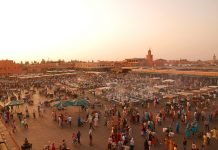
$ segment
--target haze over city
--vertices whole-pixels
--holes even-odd
[[[15,1],[12,3],[8,1],[0,1],[0,17],[1,21],[0,26],[0,59],[11,59],[16,61],[29,60],[54,59],[52,60],[62,59],[69,60],[73,59],[82,60],[122,60],[126,58],[145,57],[148,49],[151,48],[155,58],[174,59],[178,59],[182,58],[186,59],[195,60],[199,59],[206,60],[212,59],[213,54],[218,54],[218,1],[192,0],[185,0],[181,1],[177,0],[163,0],[152,1],[140,0],[136,1],[128,0],[103,0],[85,0],[81,1]]]
[[[187,150],[197,150],[201,149],[212,150],[217,149],[218,145],[218,0],[63,0],[39,0],[35,1],[29,0],[6,0],[0,2],[0,150],[115,150]]]

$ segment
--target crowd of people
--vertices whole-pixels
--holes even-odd
[[[216,124],[218,111],[217,106],[217,98],[218,92],[216,88],[200,93],[184,96],[178,95],[171,98],[164,99],[165,95],[174,94],[182,91],[184,92],[188,85],[189,91],[197,87],[199,89],[210,84],[203,80],[190,80],[185,83],[178,79],[171,83],[164,84],[164,88],[158,89],[153,87],[163,84],[162,78],[155,80],[149,77],[134,73],[123,74],[105,73],[80,73],[80,74],[31,79],[11,79],[10,82],[6,81],[0,82],[0,95],[4,105],[13,100],[31,99],[33,95],[38,94],[47,100],[52,99],[64,100],[84,96],[90,96],[94,97],[93,102],[100,101],[105,104],[103,108],[86,108],[82,113],[87,117],[77,116],[77,120],[73,120],[72,114],[62,110],[46,105],[45,101],[34,101],[34,106],[26,106],[21,109],[17,109],[16,106],[4,106],[1,110],[1,117],[4,121],[6,125],[11,127],[13,133],[16,133],[18,126],[27,130],[30,128],[28,123],[30,119],[43,118],[47,109],[52,110],[51,117],[54,122],[62,129],[67,127],[72,128],[73,124],[82,128],[72,132],[72,144],[81,144],[81,130],[88,127],[89,145],[93,147],[93,140],[95,129],[102,125],[99,119],[105,118],[104,123],[105,129],[110,131],[107,148],[110,150],[116,150],[129,149],[133,150],[137,147],[142,147],[147,150],[164,145],[166,149],[176,150],[182,147],[185,149],[204,149],[212,145],[217,144],[218,132]],[[63,139],[62,143],[59,147],[54,143],[44,148],[55,150],[56,148],[67,149],[66,139]],[[95,92],[89,92],[102,87],[110,87],[97,96]],[[138,138],[143,138],[143,145],[136,145]],[[140,133],[141,137],[136,138],[134,132]],[[179,137],[179,141],[174,137]],[[73,86],[74,90],[70,90]],[[103,102],[104,99],[108,100]]]

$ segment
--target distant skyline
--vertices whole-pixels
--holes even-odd
[[[198,60],[212,60],[214,54],[218,55],[218,0],[135,0],[68,0],[64,1],[50,0],[41,0],[35,1],[23,0],[17,1],[0,1],[0,59],[9,59],[17,62],[24,61],[55,60],[61,59],[68,60],[82,60],[87,61],[96,60],[123,60],[127,58],[137,58],[146,57],[148,49],[151,49],[155,60],[160,58],[171,60],[179,59]]]

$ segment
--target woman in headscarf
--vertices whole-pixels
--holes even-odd
[[[192,128],[192,132],[194,136],[197,132],[198,128],[198,124],[199,123],[195,122]]]
[[[178,135],[180,127],[180,122],[177,122],[176,125],[176,132]]]
[[[190,129],[188,128],[186,128],[185,132],[186,138],[190,138],[191,134]]]

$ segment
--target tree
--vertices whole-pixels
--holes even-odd
[[[42,59],[41,62],[41,64],[45,64],[46,63],[45,59]]]
[[[25,65],[29,65],[30,64],[29,61],[25,61]]]

